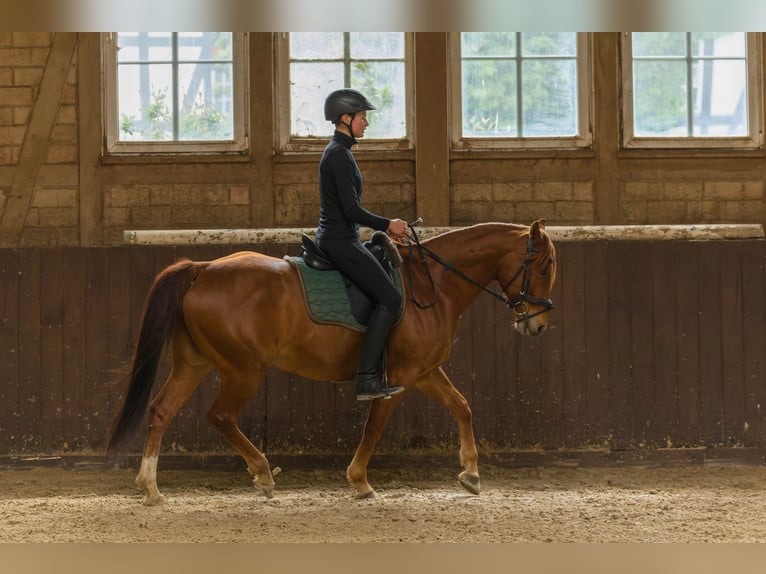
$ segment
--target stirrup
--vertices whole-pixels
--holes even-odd
[[[357,374],[356,383],[356,397],[358,401],[372,400],[380,398],[388,399],[404,390],[403,386],[393,386],[389,387],[386,382],[376,375],[366,374]]]
[[[398,394],[404,390],[404,388],[400,386],[395,386],[391,387],[386,387],[379,391],[373,391],[361,393],[357,393],[356,398],[357,401],[361,401],[372,400],[380,398],[387,400],[391,399],[394,395]]]

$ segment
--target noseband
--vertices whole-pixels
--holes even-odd
[[[502,288],[502,293],[498,293],[479,283],[462,272],[428,248],[422,245],[414,228],[419,221],[408,225],[418,251],[420,261],[427,274],[432,290],[432,299],[427,303],[420,302],[415,298],[411,264],[408,268],[408,280],[410,288],[411,300],[420,308],[426,308],[432,306],[435,302],[435,285],[429,269],[425,254],[427,254],[438,263],[467,282],[478,287],[503,303],[514,313],[516,323],[524,322],[540,314],[550,311],[554,306],[551,300],[533,297],[528,293],[531,282],[531,265],[535,254],[539,252],[534,246],[530,235],[527,240],[527,251],[523,262],[511,278]],[[504,292],[521,275],[521,288],[518,295],[512,299],[508,299]],[[540,310],[532,314],[528,314],[529,304],[541,306]],[[408,247],[411,261],[413,261],[412,255],[413,245],[411,241]]]

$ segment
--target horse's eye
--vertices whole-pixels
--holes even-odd
[[[547,276],[548,272],[549,269],[553,261],[551,257],[549,257],[546,262],[546,264],[543,268],[539,273],[540,276],[543,277]]]

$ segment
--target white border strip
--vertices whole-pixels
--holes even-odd
[[[615,240],[715,240],[738,239],[764,239],[764,227],[759,224],[700,224],[698,225],[625,225],[603,226],[549,226],[545,229],[555,241]],[[124,242],[129,245],[206,245],[225,244],[229,245],[264,244],[300,244],[302,232],[314,237],[316,228],[261,228],[259,229],[224,229],[124,230]],[[421,239],[427,239],[458,227],[418,227],[418,234]],[[361,239],[366,239],[370,230],[363,230]]]

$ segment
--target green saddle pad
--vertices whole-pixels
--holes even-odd
[[[313,321],[322,324],[333,324],[347,327],[359,332],[366,332],[367,326],[359,322],[352,312],[351,303],[343,277],[339,271],[333,270],[317,270],[307,266],[302,257],[284,256],[286,260],[298,271],[305,303],[309,314]],[[402,293],[402,281],[400,272],[396,270],[393,279],[398,291]],[[404,309],[404,303],[397,317],[396,322],[400,322]]]

